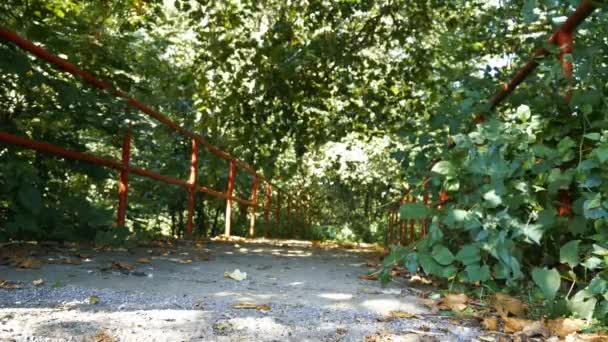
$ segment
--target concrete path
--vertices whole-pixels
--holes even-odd
[[[397,283],[382,288],[378,282],[362,280],[358,277],[371,271],[366,263],[379,259],[372,249],[312,246],[309,242],[256,240],[232,242],[212,242],[202,245],[181,243],[177,246],[147,246],[128,251],[109,251],[101,252],[79,248],[34,249],[28,252],[43,263],[39,269],[18,269],[12,266],[0,266],[0,279],[23,282],[23,289],[0,289],[0,340],[80,340],[159,341],[338,341],[459,340],[469,340],[477,334],[476,330],[431,314],[418,298]],[[386,320],[387,314],[394,310],[416,314],[417,318]],[[224,273],[236,270],[248,273],[244,281],[236,281],[225,277]],[[262,306],[250,309],[234,308],[235,304],[269,305],[270,311]],[[42,286],[31,285],[34,279],[44,279]]]

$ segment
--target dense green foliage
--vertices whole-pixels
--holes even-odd
[[[608,181],[608,130],[606,94],[608,90],[608,19],[604,9],[598,9],[577,34],[574,54],[574,81],[571,86],[563,74],[555,46],[546,46],[553,54],[539,60],[539,69],[498,109],[490,112],[487,100],[537,46],[544,46],[548,35],[580,1],[533,0],[453,1],[358,0],[340,1],[143,1],[11,0],[0,4],[0,21],[4,25],[116,85],[255,167],[293,195],[308,199],[307,216],[295,219],[311,227],[299,232],[309,238],[381,241],[387,224],[386,208],[407,190],[418,197],[417,206],[403,206],[403,212],[432,214],[429,235],[412,246],[395,246],[385,265],[396,263],[457,283],[480,283],[492,290],[529,283],[556,313],[573,312],[584,317],[605,318],[608,312],[606,264],[608,259]],[[118,158],[127,119],[134,124],[133,164],[186,180],[190,142],[126,107],[125,103],[90,87],[7,44],[0,43],[0,129],[75,149]],[[112,239],[117,183],[114,171],[3,145],[0,151],[0,239]],[[177,234],[183,225],[186,193],[181,189],[132,176],[128,226],[137,232]],[[200,194],[195,219],[198,235],[218,234],[225,203]],[[200,184],[225,190],[227,163],[203,152],[199,166]],[[447,191],[450,199],[441,210],[421,207],[423,184],[428,179],[432,203],[440,191]],[[251,179],[241,172],[237,178],[237,192],[249,197]],[[243,235],[248,221],[243,208],[238,210],[236,233]],[[288,236],[291,227],[270,227],[276,236]],[[484,112],[485,122],[477,126],[472,118]],[[564,92],[572,91],[572,101],[564,101]]]
[[[497,291],[505,286],[517,289],[528,282],[537,286],[531,298],[543,299],[553,315],[572,313],[584,318],[607,319],[608,309],[606,242],[608,233],[606,203],[607,134],[607,42],[605,38],[607,18],[604,12],[599,11],[584,26],[576,37],[575,52],[568,57],[575,65],[574,84],[570,87],[557,58],[559,49],[547,46],[554,53],[540,60],[538,71],[496,111],[488,111],[488,99],[495,88],[487,86],[487,81],[496,79],[495,70],[472,65],[466,72],[469,76],[457,79],[438,90],[446,97],[419,120],[413,121],[418,126],[409,137],[413,147],[405,151],[404,159],[410,188],[420,196],[425,178],[429,177],[429,193],[447,192],[450,199],[441,209],[431,209],[432,220],[427,237],[408,247],[396,247],[384,264],[401,263],[412,271],[422,269],[425,273],[448,280],[452,287],[462,283],[483,283],[481,290]],[[521,16],[515,16],[509,26],[521,28],[512,43],[517,49],[508,49],[516,65],[522,65],[534,46],[543,46],[548,34],[537,35],[536,32],[551,32],[551,24],[563,21],[561,16],[572,11],[573,7],[551,1],[526,1],[522,8],[515,2],[507,2],[504,11],[521,9]],[[400,209],[406,217],[430,209],[407,204]],[[482,124],[475,125],[472,118],[481,113],[487,118]],[[572,101],[564,101],[564,93],[572,91]],[[482,45],[483,41],[472,43]]]

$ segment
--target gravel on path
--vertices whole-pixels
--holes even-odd
[[[480,333],[476,325],[432,314],[408,288],[394,283],[384,288],[376,281],[362,280],[358,277],[371,271],[366,263],[377,256],[372,249],[319,246],[299,241],[248,240],[236,242],[208,242],[205,246],[183,243],[176,246],[146,247],[128,251],[95,251],[76,248],[55,248],[49,253],[31,252],[43,263],[39,269],[18,269],[9,265],[0,266],[0,279],[21,282],[22,289],[0,289],[0,341],[227,341],[471,341]],[[416,314],[413,318],[387,320],[388,313],[394,310]],[[246,272],[248,277],[242,281],[235,281],[223,275],[236,269]],[[48,263],[54,260],[66,260],[74,255],[85,256],[77,263]],[[234,308],[235,304],[253,304],[251,309]],[[44,285],[34,286],[32,280],[43,279]]]

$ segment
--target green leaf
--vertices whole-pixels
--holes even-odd
[[[521,231],[526,238],[530,241],[540,245],[540,242],[544,232],[543,226],[540,224],[525,224],[521,229]]]
[[[595,154],[595,155],[601,163],[608,161],[608,146],[602,146],[595,149],[594,149],[592,153]]]
[[[597,295],[601,295],[605,293],[608,289],[608,282],[602,278],[601,277],[600,275],[596,275],[591,281],[589,284],[587,288],[592,294]]]
[[[589,290],[584,289],[576,293],[569,301],[569,306],[572,312],[576,315],[587,320],[591,319],[594,310],[597,303],[597,300]]]
[[[572,150],[577,145],[575,141],[571,138],[569,137],[565,137],[558,143],[557,147],[560,154],[565,154]]]
[[[536,0],[526,0],[522,9],[522,15],[526,24],[530,24],[535,21],[538,17],[534,11],[538,6],[538,4]]]
[[[424,203],[403,203],[400,208],[400,219],[412,219],[417,220],[429,217],[433,211],[427,207]]]
[[[461,249],[455,256],[456,260],[460,262],[464,265],[468,265],[472,264],[477,263],[481,260],[480,251],[479,247],[472,245],[464,245]]]
[[[417,272],[418,268],[418,254],[413,252],[407,255],[404,261],[404,265],[407,269],[409,272],[413,274]]]
[[[579,263],[579,248],[580,240],[573,240],[563,245],[560,249],[560,262],[568,264],[572,268],[576,267]]]
[[[595,141],[597,141],[601,139],[601,137],[600,133],[595,133],[596,132],[592,133],[588,133],[583,136],[586,138]]]
[[[451,162],[447,161],[439,161],[432,167],[431,171],[445,176],[452,176],[456,174],[455,169]]]
[[[598,268],[602,264],[602,260],[599,258],[594,256],[589,258],[583,263],[583,265],[584,267],[589,270],[594,270]]]
[[[444,267],[439,264],[429,255],[425,253],[419,253],[418,258],[420,262],[420,264],[425,273],[428,274],[437,276],[442,277],[443,275],[443,269]]]
[[[554,269],[541,268],[535,267],[532,272],[532,277],[534,282],[541,290],[545,298],[552,302],[555,298],[556,294],[559,289],[561,282],[560,275],[558,271]]]
[[[483,195],[484,200],[486,200],[489,207],[491,208],[495,208],[502,204],[502,200],[501,197],[496,194],[495,190],[490,190]]]
[[[440,264],[446,266],[450,264],[454,261],[454,256],[449,249],[442,245],[437,245],[433,248],[432,253],[432,255],[435,260]]]
[[[482,265],[484,266],[476,265],[468,265],[465,269],[465,273],[469,282],[475,282],[482,281],[480,282],[486,281],[490,279],[490,270],[488,265]]]

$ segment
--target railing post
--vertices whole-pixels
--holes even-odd
[[[257,205],[257,197],[258,181],[258,177],[254,175],[253,180],[252,191],[252,195],[251,202],[252,200],[251,210],[250,223],[249,232],[249,236],[250,238],[254,238],[255,234],[255,213]]]
[[[190,172],[190,176],[188,182],[189,186],[188,191],[188,198],[186,232],[186,239],[192,239],[193,235],[193,219],[195,202],[197,174],[198,147],[198,143],[196,139],[192,139],[191,157]]]
[[[270,221],[270,213],[271,201],[272,189],[270,184],[266,182],[265,193],[265,203],[264,210],[265,210],[264,214],[265,220],[264,237],[268,239],[268,233]]]
[[[293,231],[291,226],[290,228],[291,222],[291,197],[289,196],[287,196],[287,200],[286,198],[287,204],[286,223],[287,227],[286,231],[294,232]]]
[[[130,153],[132,130],[132,125],[130,122],[123,139],[122,150],[122,163],[124,167],[120,172],[119,181],[119,199],[117,211],[117,226],[121,227],[125,227],[126,217],[127,202],[128,190],[128,170],[130,159]]]
[[[293,230],[293,238],[295,238],[298,236],[300,221],[300,205],[301,205],[299,196],[298,198],[297,196],[294,203],[294,218],[293,223],[294,221]]]
[[[277,232],[276,230],[280,230],[281,216],[281,207],[282,193],[280,189],[278,189],[277,203],[275,221],[276,219],[276,227],[274,235],[275,236],[277,236]]]
[[[392,238],[392,218],[393,214],[391,208],[390,210],[390,206],[388,210],[387,227],[385,237],[384,245],[387,249]]]
[[[399,207],[398,212],[398,214],[397,212],[398,219],[401,245],[405,246],[408,242],[407,237],[407,218],[402,218],[400,213],[401,211]],[[404,203],[408,202],[407,194],[400,200],[400,204],[404,204]]]
[[[229,237],[231,233],[231,222],[232,200],[232,196],[234,187],[235,167],[234,161],[230,159],[229,166],[228,182],[227,189],[227,193],[225,219],[225,237]]]
[[[415,224],[416,220],[414,219],[410,219],[410,238],[409,236],[410,243],[414,243],[416,238],[415,235]],[[410,203],[415,203],[416,201],[416,199],[414,195],[411,195]]]

